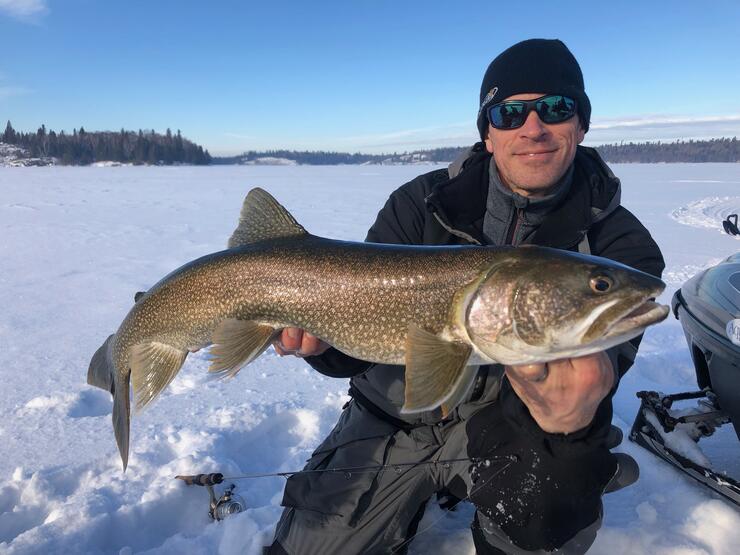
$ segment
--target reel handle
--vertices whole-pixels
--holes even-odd
[[[223,483],[223,474],[219,473],[211,473],[209,474],[187,475],[179,475],[174,478],[184,481],[187,485],[210,486]]]

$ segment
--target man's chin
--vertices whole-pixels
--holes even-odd
[[[546,195],[557,182],[558,178],[548,172],[543,175],[543,172],[522,172],[521,178],[516,180],[518,183],[516,189],[527,192],[534,195]]]

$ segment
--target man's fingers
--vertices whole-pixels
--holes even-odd
[[[280,345],[285,353],[295,352],[300,349],[303,336],[303,329],[292,327],[284,328],[280,337]]]
[[[303,334],[301,346],[298,353],[301,356],[315,356],[322,353],[327,350],[329,346],[324,342],[310,333],[304,331]]]
[[[548,368],[546,364],[542,363],[535,364],[514,366],[507,366],[507,374],[517,379],[533,382],[540,382],[545,380],[548,375]]]
[[[329,345],[313,335],[299,328],[293,327],[285,327],[282,332],[279,339],[273,343],[274,348],[278,355],[283,356],[291,354],[301,357],[308,356],[314,356],[324,353],[329,347]]]

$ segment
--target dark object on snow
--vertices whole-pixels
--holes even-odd
[[[722,222],[723,224],[724,231],[728,234],[736,236],[740,234],[740,230],[738,227],[738,214],[731,214]]]
[[[699,436],[709,436],[721,425],[731,422],[740,441],[740,252],[719,264],[706,270],[688,281],[673,296],[672,307],[675,317],[681,321],[694,364],[700,392],[664,395],[653,392],[639,392],[637,396],[642,399],[641,407],[629,438],[647,448],[736,503],[740,506],[740,481],[717,473],[678,453],[666,445],[660,430],[656,430],[654,416],[664,433],[671,433],[678,424],[692,424]],[[672,402],[687,399],[701,399],[702,410],[695,414],[677,417],[671,413]]]
[[[703,391],[670,395],[663,395],[653,391],[641,391],[637,394],[642,400],[641,406],[630,434],[630,439],[652,452],[740,506],[740,482],[724,474],[718,473],[686,457],[666,445],[662,435],[648,415],[653,415],[664,433],[672,433],[677,425],[693,423],[704,437],[709,436],[721,425],[729,422],[729,417],[716,404],[716,397],[709,389]],[[687,399],[703,399],[705,404],[712,408],[709,412],[677,417],[672,416],[670,410],[674,401],[686,400]]]
[[[681,321],[696,370],[698,384],[700,388],[710,387],[717,396],[719,404],[730,416],[739,439],[740,438],[740,254],[740,252],[689,280],[674,296],[672,303],[674,315]]]
[[[208,513],[211,519],[219,521],[231,515],[244,511],[247,507],[244,501],[239,495],[232,493],[236,486],[232,483],[217,500],[214,490],[214,486],[223,482],[223,475],[220,473],[213,473],[209,474],[187,475],[179,475],[174,478],[179,479],[189,485],[194,485],[203,486],[207,488],[210,500],[209,512]]]

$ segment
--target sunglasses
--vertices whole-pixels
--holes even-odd
[[[530,101],[520,100],[507,101],[495,104],[487,109],[488,120],[495,129],[508,130],[519,128],[524,124],[530,112],[534,110],[544,124],[554,124],[561,123],[573,117],[576,113],[576,101],[569,97],[561,95],[547,95]]]

